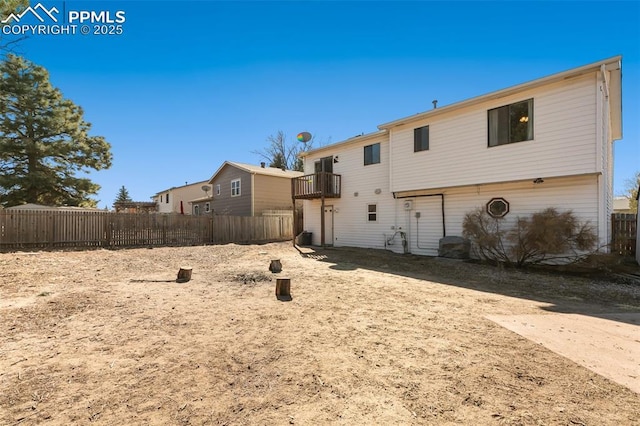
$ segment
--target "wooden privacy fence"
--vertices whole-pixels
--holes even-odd
[[[0,250],[8,251],[18,249],[41,248],[125,247],[173,245],[177,246],[222,243],[244,243],[288,240],[293,238],[293,221],[291,216],[248,217],[222,216],[209,217],[172,214],[133,214],[96,211],[44,211],[22,210],[0,210]]]
[[[634,256],[636,252],[637,228],[637,214],[614,213],[611,218],[612,228],[612,239],[611,252],[626,256]]]

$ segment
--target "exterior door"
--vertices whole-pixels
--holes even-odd
[[[328,173],[333,173],[333,156],[328,156],[316,161],[314,164],[314,170],[315,174],[323,172]],[[322,189],[324,187],[325,194],[332,194],[332,187],[331,182],[332,180],[330,176],[324,176],[324,181],[316,180],[314,190],[319,193]]]
[[[324,207],[324,211],[325,235],[325,245],[333,246],[334,239],[333,206],[329,205]]]

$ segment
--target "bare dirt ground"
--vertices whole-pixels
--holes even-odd
[[[486,317],[547,315],[560,312],[597,318],[617,312],[620,325],[627,314],[640,312],[640,290],[637,284],[544,273],[503,270],[483,265],[359,249],[294,249],[288,242],[262,245],[235,245],[106,251],[14,253],[0,254],[0,425],[52,424],[239,425],[337,424],[352,425],[466,424],[625,425],[640,424],[640,396],[632,390],[503,327]],[[280,275],[291,278],[291,302],[278,301],[274,294],[275,276],[268,271],[269,259],[281,259],[284,270]],[[193,280],[180,284],[174,282],[179,266],[193,266]]]

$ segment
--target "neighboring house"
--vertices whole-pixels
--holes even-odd
[[[192,212],[189,202],[195,199],[203,196],[206,192],[203,187],[207,186],[207,181],[203,181],[190,184],[186,184],[182,186],[169,188],[169,189],[156,193],[151,199],[157,204],[159,213],[180,213],[190,215]]]
[[[213,200],[213,196],[205,196],[190,201],[191,209],[192,214],[196,216],[202,216],[209,215],[209,216],[213,214],[212,204]]]
[[[465,213],[481,207],[510,221],[549,207],[573,211],[580,220],[589,221],[596,231],[600,246],[609,245],[611,236],[612,188],[612,142],[621,138],[621,57],[615,57],[380,125],[378,131],[304,153],[305,176],[294,180],[294,197],[304,200],[304,229],[312,234],[312,244],[374,248],[387,248],[394,251],[437,256],[439,240],[444,236],[461,236]]]
[[[212,207],[216,215],[255,216],[260,216],[265,210],[292,210],[291,179],[304,175],[300,172],[268,167],[263,163],[259,166],[226,161],[215,173],[209,181],[213,194],[213,203]]]
[[[118,202],[114,203],[114,208],[117,213],[152,213],[157,211],[158,205],[154,202],[127,201],[125,202]]]
[[[636,194],[636,198],[638,209],[636,213],[636,260],[639,265],[640,265],[640,186],[639,184],[638,191]]]
[[[630,202],[631,200],[627,197],[622,196],[618,197],[615,197],[613,201],[613,213],[633,213],[633,210],[631,209]]]
[[[84,211],[93,212],[104,211],[97,208],[86,207],[68,206],[49,206],[31,203],[25,203],[27,204],[18,205],[6,208],[5,210],[19,210],[42,211]]]

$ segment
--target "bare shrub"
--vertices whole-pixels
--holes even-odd
[[[504,219],[491,217],[482,207],[466,214],[463,223],[463,235],[473,241],[478,255],[485,260],[521,267],[528,265],[552,261],[574,262],[579,260],[595,247],[597,240],[597,236],[588,222],[582,224],[571,211],[560,212],[554,208],[549,208],[533,214],[529,217],[517,217],[514,224],[509,227]]]

